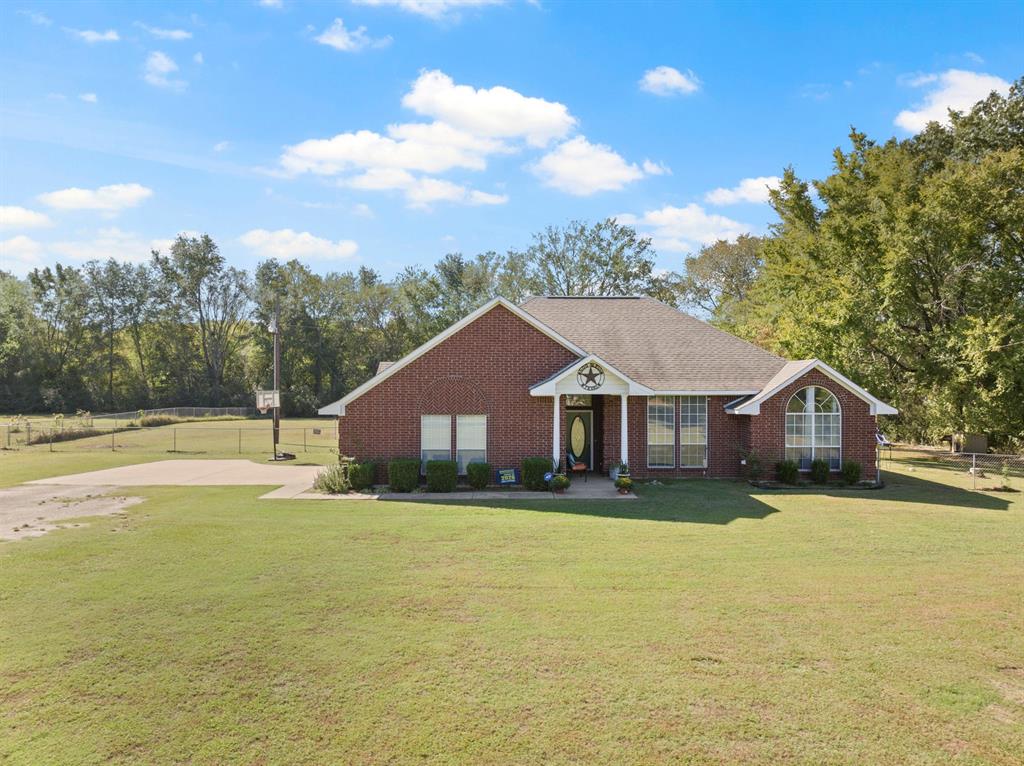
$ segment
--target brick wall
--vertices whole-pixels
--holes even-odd
[[[760,454],[766,471],[771,471],[774,464],[785,457],[785,410],[792,395],[805,386],[812,385],[826,389],[836,396],[840,404],[842,415],[842,459],[855,461],[861,464],[864,479],[874,479],[876,475],[876,418],[872,415],[868,404],[818,370],[812,370],[761,404],[759,416],[750,416],[750,438],[752,447]]]
[[[339,419],[339,445],[342,454],[379,463],[377,481],[386,481],[386,462],[395,458],[420,457],[420,415],[487,414],[487,459],[495,468],[518,467],[525,456],[552,455],[552,402],[550,397],[531,397],[528,388],[571,362],[577,356],[501,306],[497,306],[346,406],[346,414]],[[562,431],[564,435],[564,396],[562,400]],[[453,460],[455,421],[453,416]]]

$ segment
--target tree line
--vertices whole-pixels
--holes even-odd
[[[994,93],[967,113],[952,113],[949,125],[932,124],[913,138],[876,143],[854,129],[849,150],[835,149],[831,175],[805,182],[789,167],[770,199],[779,219],[766,236],[716,242],[687,257],[679,273],[658,273],[651,241],[613,219],[546,228],[524,250],[447,255],[431,267],[409,267],[390,280],[370,268],[319,275],[299,261],[266,260],[252,272],[229,267],[209,236],[179,237],[167,253],[153,252],[147,263],[95,262],[35,270],[22,280],[0,271],[0,412],[120,411],[163,406],[251,405],[253,389],[270,384],[272,345],[266,327],[277,310],[282,332],[283,405],[287,414],[309,414],[370,378],[380,360],[395,360],[497,294],[516,302],[531,294],[648,294],[697,314],[721,327],[789,358],[819,357],[901,409],[893,434],[923,441],[962,429],[989,432],[1003,447],[1024,448],[1024,79],[1004,97]]]

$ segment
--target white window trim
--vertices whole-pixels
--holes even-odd
[[[835,399],[839,417],[839,432],[838,445],[823,445],[822,449],[839,449],[838,467],[834,468],[830,467],[830,473],[836,473],[842,471],[843,453],[842,440],[843,426],[843,410],[839,397],[835,393],[824,387],[811,385],[800,389],[787,399],[786,403],[784,427],[784,453],[790,449],[796,449],[800,447],[788,445],[788,419],[790,414],[797,414],[788,412],[789,403],[795,396],[808,389],[814,390],[811,400],[816,403],[818,389],[824,390]],[[815,451],[817,447],[815,441],[815,418],[823,413],[816,413],[814,402],[808,410],[806,398],[804,415],[811,415],[810,434],[811,463],[816,459]],[[810,468],[798,468],[799,472],[808,473]]]
[[[647,468],[653,470],[673,470],[676,466],[676,458],[678,442],[678,430],[676,414],[677,406],[676,398],[672,396],[663,396],[659,397],[648,397],[647,402],[646,425],[647,423],[646,452],[646,456]],[[672,436],[672,460],[670,464],[651,464],[650,457],[650,448],[652,444],[650,440],[650,411],[652,404],[652,400],[657,398],[670,399],[672,410],[672,423],[670,429]],[[668,446],[665,444],[657,444],[653,446]]]
[[[683,408],[684,404],[682,399],[687,397],[678,397],[679,405],[679,421],[677,430],[679,434],[679,458],[678,462],[680,468],[689,469],[694,469],[707,468],[709,461],[709,444],[708,397],[705,395],[686,395],[695,398],[702,398],[704,401],[704,442],[683,442],[682,433],[683,425]],[[702,465],[688,465],[683,462],[683,446],[704,446]]]
[[[424,418],[446,418],[448,425],[447,431],[448,435],[447,444],[448,460],[452,460],[452,447],[451,428],[452,424],[451,415],[435,414],[421,414],[420,435],[420,456],[421,472],[425,471],[425,465],[427,461],[423,459],[424,447]],[[436,450],[429,451],[440,451],[440,447]]]
[[[460,446],[459,441],[459,420],[466,417],[483,418],[484,426],[484,442],[483,446],[484,458],[482,462],[486,463],[488,451],[488,416],[485,414],[464,414],[460,415],[456,415],[456,437],[454,455],[454,459],[458,467]],[[466,475],[466,470],[458,471],[457,467],[458,475]]]

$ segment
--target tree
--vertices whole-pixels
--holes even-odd
[[[211,404],[216,406],[221,403],[225,381],[225,370],[235,358],[248,331],[247,322],[251,311],[249,278],[245,272],[226,266],[217,246],[209,236],[205,234],[199,237],[179,236],[172,246],[169,258],[154,252],[152,261],[169,288],[168,296],[173,300],[185,323],[198,336],[198,345],[205,369]]]
[[[634,229],[610,218],[592,225],[575,220],[562,228],[550,226],[533,237],[534,241],[524,253],[510,252],[511,267],[521,275],[522,287],[527,293],[576,296],[651,294],[661,288],[654,274],[654,257],[650,238],[640,237]]]
[[[749,235],[742,235],[734,242],[719,240],[713,244],[701,247],[696,256],[688,256],[685,260],[685,272],[676,285],[682,304],[696,308],[708,315],[713,323],[726,329],[739,324],[735,314],[743,308],[749,292],[759,275],[762,264],[761,252],[763,244],[762,238]]]

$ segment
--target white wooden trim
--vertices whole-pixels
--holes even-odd
[[[503,307],[547,336],[579,356],[586,356],[586,352],[525,311],[502,297],[496,297],[446,329],[359,386],[340,399],[319,409],[318,415],[345,415],[345,406],[393,375],[429,351],[497,306]]]
[[[898,415],[898,410],[873,396],[865,390],[823,362],[817,359],[807,360],[807,364],[797,369],[793,374],[770,389],[763,390],[746,403],[727,411],[731,414],[744,415],[760,415],[760,404],[812,370],[817,369],[858,397],[870,405],[870,415]]]
[[[530,396],[551,396],[558,388],[558,383],[575,374],[578,368],[590,362],[596,363],[626,383],[629,395],[652,395],[654,390],[635,381],[607,362],[594,354],[585,354],[582,358],[575,360],[557,373],[530,388]],[[605,392],[597,391],[583,391],[584,394],[599,395]],[[620,391],[610,391],[611,395],[620,394]],[[563,391],[559,393],[567,393]]]
[[[620,397],[621,404],[620,417],[620,462],[628,466],[629,465],[628,442],[628,395],[623,393]]]
[[[557,472],[561,459],[561,452],[560,439],[561,433],[560,410],[560,395],[556,393],[552,396],[553,402],[553,448],[552,452],[553,462],[553,470]]]

